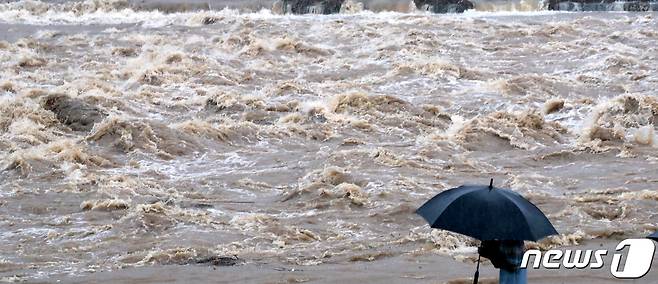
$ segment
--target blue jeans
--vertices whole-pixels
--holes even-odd
[[[499,276],[499,284],[527,284],[527,270],[525,269],[518,269],[512,272],[513,271],[508,271],[504,269],[500,269]]]

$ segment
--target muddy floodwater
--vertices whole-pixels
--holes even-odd
[[[403,11],[353,11],[329,16],[282,16],[267,10],[216,9],[166,12],[136,8],[120,1],[89,0],[84,2],[11,1],[0,5],[0,281],[48,281],[58,277],[128,277],[133,269],[143,269],[166,282],[160,271],[192,272],[210,267],[235,270],[245,266],[256,275],[283,267],[301,267],[307,270],[395,263],[400,259],[442,258],[434,273],[448,279],[470,276],[478,242],[467,237],[431,229],[413,211],[432,195],[463,183],[487,183],[492,177],[496,186],[512,188],[539,206],[561,234],[528,247],[555,248],[597,242],[616,244],[620,239],[643,236],[658,229],[658,136],[658,13],[620,13],[494,12],[470,11],[455,16]],[[403,281],[417,281],[412,274]]]

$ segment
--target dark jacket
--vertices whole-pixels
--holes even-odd
[[[482,241],[481,245],[478,249],[478,253],[482,256],[490,260],[494,266],[499,269],[503,269],[512,272],[520,268],[524,253],[524,241]]]

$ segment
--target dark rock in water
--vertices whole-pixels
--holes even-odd
[[[204,25],[208,25],[215,24],[219,19],[215,17],[207,16],[202,21],[202,22]]]
[[[646,1],[638,1],[634,2],[625,2],[624,5],[624,10],[627,11],[639,12],[650,11],[658,11],[658,2],[654,1],[650,3]]]
[[[242,262],[241,261],[237,256],[232,256],[228,257],[224,256],[209,256],[211,257],[204,258],[197,260],[196,264],[207,264],[215,266],[233,266],[238,264]]]
[[[658,11],[658,1],[654,0],[647,1],[645,0],[625,1],[605,0],[549,0],[548,5],[548,10],[567,11],[630,11],[634,12],[651,11]]]
[[[242,102],[231,100],[230,97],[220,97],[216,98],[211,98],[207,99],[203,110],[217,113],[230,114],[237,114],[241,113],[246,110],[248,106]]]
[[[472,2],[465,0],[414,0],[414,3],[418,9],[430,11],[436,13],[462,13],[467,10],[475,8]]]
[[[323,111],[318,109],[313,109],[308,112],[308,120],[314,123],[326,123],[327,121],[327,119]]]
[[[302,14],[332,14],[340,12],[340,8],[345,0],[283,0],[283,9],[285,13]]]
[[[94,124],[104,119],[107,115],[99,109],[79,99],[73,98],[63,94],[52,94],[44,98],[41,104],[44,109],[51,111],[56,115],[57,120],[66,125],[75,131],[88,131],[92,129]]]

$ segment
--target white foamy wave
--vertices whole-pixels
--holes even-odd
[[[55,24],[70,25],[109,25],[142,23],[147,27],[155,27],[169,25],[197,25],[188,23],[190,18],[200,15],[219,17],[235,16],[241,14],[238,10],[226,8],[219,10],[206,10],[184,11],[169,13],[157,9],[143,10],[130,6],[124,1],[109,1],[89,0],[82,2],[76,2],[60,4],[52,4],[36,1],[27,0],[3,4],[0,4],[0,22],[11,24],[22,24],[45,25]],[[266,17],[273,14],[268,10],[253,13],[247,13],[257,17]]]
[[[67,2],[59,4],[28,0],[23,0],[15,2],[0,4],[0,22],[11,24],[49,25],[53,24],[68,25],[109,25],[142,23],[143,27],[159,27],[171,25],[195,26],[212,23],[217,19],[225,17],[243,17],[247,19],[271,19],[275,18],[288,19],[292,18],[327,19],[350,17],[372,17],[376,19],[386,18],[394,20],[401,14],[411,13],[411,9],[373,11],[365,9],[361,3],[349,1],[340,14],[330,15],[281,15],[273,12],[268,8],[262,8],[256,12],[240,10],[226,7],[221,10],[203,9],[194,10],[183,7],[178,11],[163,11],[156,8],[145,9],[131,5],[126,1],[114,0],[88,0],[81,2]],[[519,2],[486,2],[476,3],[475,10],[469,10],[461,14],[443,14],[439,16],[448,18],[473,17],[512,16],[530,16],[561,13],[565,12],[549,11],[543,9],[540,1],[528,1],[524,0]],[[424,11],[412,11],[418,15],[432,15],[432,13]]]
[[[119,11],[99,12],[99,11],[87,14],[77,15],[72,12],[53,12],[49,11],[42,14],[35,14],[25,10],[8,10],[0,11],[0,18],[3,23],[16,24],[21,23],[38,25],[61,24],[112,24],[133,23],[148,22],[165,24],[176,18],[176,15],[167,16],[159,12],[136,12],[129,9]]]

